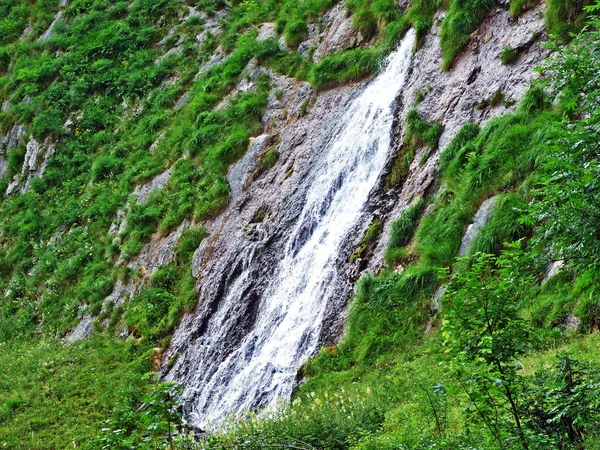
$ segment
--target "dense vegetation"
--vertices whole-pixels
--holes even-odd
[[[197,296],[190,268],[192,254],[206,234],[201,222],[221,212],[229,202],[226,168],[244,153],[250,137],[259,134],[270,85],[265,74],[252,79],[255,88],[245,94],[233,92],[250,62],[310,82],[317,90],[371,76],[411,25],[417,30],[420,46],[439,9],[448,10],[440,28],[444,65],[447,70],[495,2],[476,0],[414,0],[404,12],[392,1],[351,0],[344,4],[366,45],[313,61],[311,52],[301,53],[297,47],[308,38],[308,27],[335,5],[333,0],[223,2],[219,0],[137,0],[130,2],[74,0],[63,6],[56,0],[4,0],[0,7],[0,135],[22,124],[27,130],[6,156],[6,174],[0,178],[0,385],[0,445],[10,448],[154,448],[170,444],[171,426],[178,422],[178,387],[158,384],[147,374],[153,354],[165,347],[182,313],[192,308]],[[292,405],[267,417],[253,417],[200,445],[182,441],[177,445],[213,448],[263,448],[274,445],[290,448],[484,448],[593,446],[598,400],[589,387],[599,382],[595,337],[562,333],[564,320],[572,311],[580,319],[579,332],[594,331],[600,320],[594,293],[598,261],[597,156],[598,91],[596,86],[598,33],[587,32],[547,68],[554,76],[528,93],[514,113],[493,121],[483,129],[468,123],[441,156],[441,191],[412,205],[394,224],[383,274],[362,278],[352,309],[347,336],[339,346],[325,350],[302,369],[310,377]],[[442,125],[426,123],[414,109],[406,120],[407,139],[388,182],[391,188],[404,181],[417,147],[437,148]],[[498,311],[501,347],[481,336],[482,323],[460,324],[464,311],[475,317],[480,309],[469,291],[484,288],[515,300]],[[149,277],[126,267],[152,237],[164,236],[183,226],[173,261]],[[471,249],[488,254],[457,265],[455,274],[438,274],[454,264],[463,231],[482,201],[495,194],[500,196],[492,218]],[[548,30],[564,38],[584,24],[583,0],[547,1]],[[56,146],[42,177],[30,176],[22,168],[30,141]],[[86,314],[96,318],[93,339],[67,346],[59,342]],[[121,306],[105,301],[117,281],[141,283],[141,292]],[[131,195],[135,188],[168,169],[173,171],[166,185],[141,202]],[[282,50],[275,39],[257,41],[257,24],[272,20],[289,49]],[[450,282],[441,313],[430,319],[429,302],[441,282]],[[560,276],[539,284],[549,257],[568,261]],[[515,17],[537,3],[511,0],[510,11]],[[276,148],[265,155],[260,171],[268,171],[279,157]],[[108,231],[119,210],[124,210],[125,225],[113,235]],[[505,278],[507,270],[516,270],[519,286],[491,281]],[[532,261],[512,266],[517,251],[537,255]],[[3,196],[13,181],[29,189]],[[362,245],[372,243],[381,224],[375,223]],[[520,240],[522,249],[507,252],[504,243]],[[132,338],[124,342],[113,337],[124,329]],[[516,333],[503,322],[507,318],[524,333]],[[217,16],[220,34],[207,23]]]

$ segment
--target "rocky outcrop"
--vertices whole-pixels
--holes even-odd
[[[469,252],[475,239],[479,234],[482,229],[489,221],[493,211],[499,198],[498,196],[493,196],[482,203],[475,215],[471,224],[469,224],[462,238],[461,245],[459,251],[459,256],[466,256]]]
[[[338,3],[334,8],[323,16],[322,21],[324,29],[318,37],[309,42],[311,46],[316,47],[313,56],[313,61],[317,62],[326,56],[340,51],[359,46],[364,40],[360,34],[353,29],[352,24],[352,19],[350,15],[346,14],[344,3]]]
[[[8,169],[7,158],[7,153],[17,148],[20,140],[27,134],[27,128],[23,125],[15,124],[8,133],[0,136],[0,177],[6,175]],[[6,107],[8,110],[8,102]],[[3,104],[3,111],[5,107]]]
[[[7,188],[5,195],[7,196],[16,193],[23,193],[29,190],[33,179],[41,177],[44,173],[56,149],[55,144],[48,139],[41,143],[31,136],[26,145],[26,149],[23,163],[20,174],[15,175]],[[13,126],[13,131],[7,147],[7,151],[16,148],[16,143],[21,137],[25,135],[25,128],[21,126],[17,126],[16,130]]]

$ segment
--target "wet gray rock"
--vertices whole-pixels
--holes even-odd
[[[39,143],[35,138],[31,137],[26,145],[26,151],[23,164],[21,170],[20,175],[15,175],[13,179],[9,185],[5,194],[7,196],[17,192],[23,193],[28,191],[31,186],[31,181],[35,178],[41,177],[44,173],[48,165],[51,158],[55,152],[55,144],[47,139],[43,143]],[[16,142],[12,142],[12,136],[8,145],[9,149],[13,144],[16,148]],[[19,129],[17,129],[17,136],[19,133]]]
[[[10,151],[14,150],[17,146],[21,138],[26,135],[26,127],[22,125],[15,124],[8,133],[4,134],[0,134],[0,177],[2,177],[6,174],[7,170],[7,161],[6,154]]]
[[[63,11],[59,11],[56,15],[49,27],[43,34],[39,37],[38,42],[42,43],[52,38],[55,26],[62,18],[64,14]]]
[[[143,203],[147,201],[150,195],[153,191],[157,191],[162,189],[166,185],[170,179],[173,171],[172,167],[159,174],[146,183],[141,185],[136,186],[132,194],[134,196],[138,203]]]
[[[252,171],[256,168],[258,156],[272,144],[274,136],[266,133],[252,139],[249,145],[249,150],[245,153],[243,157],[231,166],[227,175],[227,179],[231,189],[231,198],[234,202],[238,198]]]
[[[494,196],[489,198],[483,202],[475,215],[471,224],[470,223],[462,238],[461,245],[459,251],[459,256],[466,256],[469,252],[473,242],[479,234],[481,230],[489,221],[499,198],[498,196]]]
[[[321,33],[318,45],[313,55],[314,62],[318,62],[325,56],[347,49],[353,48],[361,44],[363,40],[359,33],[356,32],[352,26],[352,17],[346,14],[344,3],[339,3],[322,17],[322,22],[325,26],[325,31]]]
[[[550,264],[549,265],[545,275],[544,281],[546,281],[560,272],[564,265],[564,260],[557,260],[559,261],[554,261]]]
[[[268,23],[263,23],[259,28],[259,33],[257,37],[258,42],[259,41],[264,41],[270,39],[276,39],[275,24],[271,22],[266,22]]]
[[[178,228],[166,235],[152,239],[128,265],[131,268],[146,276],[150,276],[158,270],[159,268],[173,260],[175,247],[177,242],[181,236],[182,232],[191,225],[189,221],[185,221],[180,224]]]
[[[79,323],[70,333],[65,336],[64,341],[68,343],[71,343],[89,338],[93,330],[93,326],[94,318],[90,315],[84,315],[81,319]]]
[[[5,141],[5,146],[2,145],[2,140],[0,140],[0,154],[8,152],[15,149],[19,143],[19,142],[27,133],[27,129],[25,125],[15,124],[12,128],[7,137]],[[2,150],[4,146],[4,152]]]
[[[564,324],[566,333],[567,332],[577,329],[581,323],[579,318],[572,314],[569,314],[565,320]]]

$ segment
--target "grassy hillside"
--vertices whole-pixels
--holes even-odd
[[[328,56],[316,63],[296,50],[308,36],[308,26],[335,4],[331,0],[290,1],[136,0],[132,2],[73,0],[62,6],[58,0],[5,0],[0,7],[0,134],[24,124],[26,131],[6,155],[7,169],[0,181],[2,194],[15,182],[18,189],[0,200],[0,444],[8,448],[120,448],[106,436],[117,436],[123,448],[155,448],[164,434],[148,414],[136,410],[144,397],[159,388],[141,376],[149,370],[152,356],[165,347],[182,313],[192,308],[197,297],[190,268],[191,257],[206,233],[201,223],[226,208],[230,193],[225,176],[229,165],[245,153],[250,137],[261,133],[261,121],[270,89],[268,76],[259,76],[252,91],[228,97],[243,77],[249,61],[309,82],[318,90],[370,76],[411,25],[422,39],[431,26],[437,9],[447,9],[440,35],[446,70],[495,2],[414,0],[403,13],[390,1],[349,0],[345,5],[356,29],[368,42],[362,47]],[[384,273],[361,280],[349,321],[348,335],[338,347],[326,349],[302,369],[309,377],[294,406],[272,419],[255,419],[209,441],[209,448],[263,448],[269,444],[300,448],[424,448],[466,445],[495,448],[493,431],[470,416],[469,396],[448,365],[453,356],[445,352],[444,314],[430,318],[429,303],[440,282],[438,270],[453,265],[463,231],[482,201],[494,194],[501,195],[492,218],[472,250],[500,254],[504,242],[522,239],[528,253],[549,247],[578,262],[581,242],[572,242],[569,224],[578,223],[592,231],[585,264],[569,264],[557,279],[539,286],[547,258],[542,251],[533,268],[536,280],[524,288],[519,315],[540,333],[524,359],[531,362],[518,375],[532,375],[536,368],[555,366],[554,353],[582,349],[578,361],[595,360],[596,337],[561,333],[562,322],[573,311],[581,321],[579,332],[596,330],[594,230],[595,224],[582,222],[597,213],[587,188],[576,183],[582,173],[564,180],[571,190],[546,188],[564,158],[559,151],[568,131],[578,122],[582,100],[593,112],[593,93],[586,81],[596,66],[576,54],[562,61],[550,90],[562,100],[553,109],[541,89],[533,89],[515,113],[492,122],[483,131],[468,123],[442,155],[441,192],[406,212],[395,224]],[[166,235],[184,223],[189,224],[177,244],[174,261],[147,278],[125,266],[152,237]],[[582,25],[581,2],[549,2],[547,14],[549,30],[564,36]],[[440,126],[423,121],[415,111],[408,118],[407,162],[418,145],[437,146]],[[30,142],[56,147],[42,176],[32,176],[22,169]],[[174,172],[165,187],[141,204],[130,199],[134,188],[169,168]],[[59,342],[86,313],[96,318],[94,337],[90,341],[67,346]],[[102,304],[116,282],[134,279],[145,289],[124,305]],[[545,209],[528,208],[533,199],[543,198],[542,206],[559,203],[574,192],[582,197],[579,208],[562,209],[564,221],[552,221]],[[275,40],[257,41],[257,24],[273,22],[289,49],[282,51]],[[114,216],[129,203],[126,227],[116,235],[108,234]],[[497,424],[506,443],[516,435],[501,406]],[[511,13],[517,15],[536,2],[511,1]],[[123,326],[133,337],[125,343],[114,337]],[[593,440],[588,430],[595,417],[586,417],[584,442]],[[199,71],[216,53],[224,56],[212,67]],[[393,184],[404,178],[407,167],[398,165]],[[573,81],[573,67],[588,68]],[[595,34],[579,45],[593,47]],[[211,25],[218,16],[218,34]],[[227,97],[224,108],[213,109]]]

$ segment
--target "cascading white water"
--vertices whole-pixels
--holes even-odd
[[[211,352],[226,345],[226,334],[232,332],[224,326],[240,295],[238,291],[249,276],[247,266],[225,293],[202,336],[202,355],[199,359],[200,367],[191,368],[202,378],[201,387],[197,385],[190,420],[202,426],[219,421],[232,412],[241,412],[258,404],[271,404],[279,398],[289,399],[299,366],[314,353],[317,347],[327,300],[332,294],[333,278],[337,276],[336,265],[340,247],[350,231],[357,225],[365,206],[386,162],[390,146],[394,102],[408,75],[416,33],[412,29],[404,39],[399,48],[388,57],[384,69],[351,104],[335,128],[335,133],[321,154],[322,160],[315,164],[303,209],[288,239],[283,256],[261,298],[253,328],[246,334],[218,367],[209,369]],[[243,259],[245,265],[249,264],[258,245],[250,247]]]

